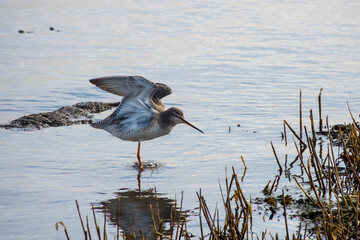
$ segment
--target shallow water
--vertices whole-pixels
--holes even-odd
[[[266,1],[156,1],[25,1],[0,1],[0,82],[0,123],[28,114],[54,110],[60,107],[84,101],[118,101],[118,97],[100,90],[88,82],[90,78],[113,75],[140,75],[156,82],[165,83],[173,89],[173,94],[164,99],[165,105],[183,108],[186,119],[206,133],[201,134],[185,125],[178,125],[170,135],[142,143],[142,160],[162,164],[158,169],[144,171],[141,175],[141,192],[154,188],[167,199],[178,199],[184,190],[184,209],[194,210],[198,205],[196,193],[200,188],[212,210],[221,200],[218,182],[224,183],[225,167],[229,171],[233,165],[240,176],[244,169],[239,155],[244,156],[248,168],[242,186],[246,196],[259,197],[265,184],[277,174],[277,166],[269,141],[273,142],[282,163],[286,152],[295,153],[291,147],[286,148],[281,140],[282,122],[284,118],[298,130],[299,89],[302,89],[304,123],[309,125],[308,112],[312,108],[317,121],[317,98],[320,88],[324,88],[322,95],[323,118],[328,114],[330,124],[350,122],[346,104],[347,100],[356,117],[360,111],[360,58],[360,3],[356,1]],[[87,125],[51,128],[38,131],[0,130],[0,239],[65,239],[64,232],[55,230],[54,224],[60,220],[65,223],[72,239],[83,238],[74,200],[78,199],[83,215],[91,216],[90,203],[99,203],[116,198],[119,192],[127,193],[138,190],[138,173],[132,166],[136,160],[137,143],[121,141]],[[283,220],[263,221],[260,215],[254,222],[254,231],[258,234],[267,229],[273,233],[285,233]],[[200,235],[197,217],[192,216],[187,229],[195,235]],[[298,224],[294,220],[290,225],[290,231],[295,232]],[[103,119],[108,113],[95,115],[95,119]],[[110,235],[117,230],[113,227],[108,227]],[[293,185],[283,184],[289,189]]]

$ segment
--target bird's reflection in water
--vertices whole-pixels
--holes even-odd
[[[141,189],[141,180],[142,172],[149,170],[151,170],[151,172],[157,171],[159,168],[163,166],[161,163],[149,162],[143,162],[143,165],[141,166],[137,163],[136,162],[133,166],[132,164],[132,168],[136,169],[138,172],[137,176],[138,186],[138,190],[140,193]]]
[[[118,196],[105,202],[101,202],[99,207],[104,212],[106,207],[107,218],[111,225],[118,225],[120,229],[124,232],[127,238],[130,234],[134,237],[134,233],[137,239],[142,238],[141,234],[146,238],[151,239],[155,239],[154,230],[154,224],[150,205],[152,205],[153,215],[157,226],[159,217],[164,222],[163,227],[164,227],[163,234],[170,235],[172,230],[171,223],[171,219],[178,219],[180,214],[175,205],[175,201],[171,199],[162,196],[153,189],[150,189],[141,191],[137,190],[122,189],[115,194]]]

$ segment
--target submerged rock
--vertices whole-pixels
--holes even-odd
[[[67,126],[75,124],[88,124],[93,122],[91,114],[98,113],[108,110],[114,107],[118,106],[119,102],[112,103],[92,102],[83,102],[70,106],[66,106],[51,112],[40,113],[28,115],[22,117],[14,120],[7,124],[1,124],[0,127],[8,129],[16,128],[31,129],[39,129],[48,127],[52,127]]]

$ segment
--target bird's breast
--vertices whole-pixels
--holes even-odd
[[[117,136],[119,138],[123,140],[130,141],[145,141],[160,137],[169,134],[173,128],[172,126],[164,127],[159,125],[157,121],[154,121],[146,127],[142,129],[138,130],[128,131],[123,132]]]

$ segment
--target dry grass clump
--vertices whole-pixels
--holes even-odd
[[[339,157],[335,157],[333,142],[333,134],[329,129],[328,136],[330,140],[327,147],[327,152],[324,158],[320,158],[315,146],[317,140],[310,137],[307,140],[310,154],[307,160],[303,159],[302,155],[298,151],[302,169],[305,173],[304,180],[310,188],[306,191],[303,184],[299,183],[297,177],[293,177],[307,198],[312,204],[314,208],[310,211],[305,211],[300,215],[307,219],[314,221],[315,223],[312,229],[317,236],[327,239],[358,239],[360,232],[359,217],[360,159],[360,130],[358,125],[355,121],[351,124],[347,125],[343,131],[339,127],[338,138],[340,139],[342,147],[342,152]]]
[[[315,131],[315,125],[312,110],[310,110],[311,131],[308,132],[306,126],[302,126],[301,91],[300,95],[300,135],[293,129],[288,122],[284,120],[284,133],[285,145],[287,145],[286,128],[290,129],[299,143],[293,140],[298,156],[290,164],[293,169],[297,160],[299,169],[300,175],[291,175],[289,170],[285,170],[285,177],[294,179],[297,185],[305,195],[305,199],[295,199],[288,195],[281,194],[274,197],[283,169],[272,143],[271,144],[279,169],[279,173],[273,181],[269,181],[263,191],[266,197],[261,202],[274,206],[278,203],[282,204],[286,233],[286,239],[359,239],[360,235],[360,200],[360,129],[349,108],[349,112],[352,118],[352,123],[336,125],[330,128],[326,117],[326,124],[324,128],[321,113],[321,90],[318,98],[319,108],[319,131]],[[236,173],[233,168],[233,174],[229,185],[226,179],[226,196],[223,200],[224,204],[225,220],[223,228],[219,224],[218,213],[214,213],[212,218],[203,196],[199,195],[200,209],[204,215],[210,231],[209,239],[260,239],[252,234],[252,201],[245,198],[240,186]],[[295,202],[300,211],[300,220],[298,232],[290,235],[287,224],[287,206]],[[265,230],[260,237],[265,240],[268,233],[272,239],[279,239],[278,234],[273,235]],[[324,156],[322,136],[324,135],[328,138],[326,154]],[[340,154],[336,155],[334,151],[335,145],[342,148]],[[269,207],[273,214],[277,213],[273,207]],[[305,136],[301,133],[304,128]],[[205,238],[202,234],[201,239]]]
[[[359,239],[360,231],[359,215],[360,179],[360,130],[359,125],[355,120],[349,108],[349,111],[352,118],[352,123],[343,125],[341,124],[329,128],[328,119],[326,117],[326,127],[327,131],[323,131],[321,115],[319,115],[319,131],[315,131],[313,115],[310,109],[311,137],[304,126],[306,139],[304,142],[295,132],[285,120],[284,127],[285,146],[287,143],[286,130],[285,125],[290,129],[299,141],[298,145],[294,139],[294,144],[297,151],[297,156],[292,165],[299,160],[300,162],[299,166],[301,171],[301,175],[293,175],[292,177],[305,196],[307,201],[302,201],[301,212],[300,217],[309,224],[309,236],[320,239]],[[325,155],[323,149],[322,135],[327,136],[328,140]],[[335,146],[341,147],[341,153],[337,156],[334,151]],[[319,96],[319,112],[321,112],[321,90]],[[282,170],[280,165],[279,170],[281,175]],[[279,165],[279,163],[274,149],[275,156]],[[302,182],[298,181],[302,178]]]
[[[201,232],[201,239],[205,239],[202,223],[201,215],[203,214],[210,232],[208,239],[246,239],[249,235],[249,231],[251,231],[252,225],[252,215],[251,198],[249,202],[245,197],[242,190],[236,173],[233,167],[233,173],[230,182],[226,179],[225,191],[226,197],[222,198],[224,207],[225,215],[225,221],[224,226],[221,227],[219,221],[219,210],[216,208],[213,218],[210,212],[206,202],[200,191],[198,194],[199,204],[200,210],[199,217]],[[220,184],[221,195],[224,196],[221,185]]]

